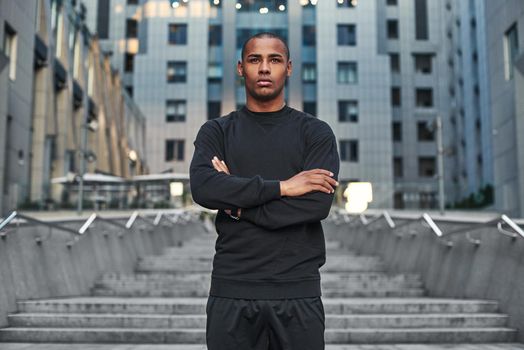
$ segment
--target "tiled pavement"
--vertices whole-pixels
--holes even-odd
[[[121,344],[117,345],[93,344],[44,344],[10,343],[1,343],[0,350],[206,350],[206,347],[201,345],[129,345]],[[524,344],[491,344],[487,345],[471,344],[453,344],[447,345],[443,344],[435,345],[420,345],[416,344],[404,345],[328,345],[325,350],[524,350]]]

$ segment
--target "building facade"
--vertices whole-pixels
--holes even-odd
[[[70,192],[52,180],[62,177],[75,177],[84,173],[100,173],[123,177],[144,173],[146,167],[144,162],[145,150],[145,118],[122,87],[120,77],[110,65],[110,59],[101,52],[98,42],[89,32],[85,24],[86,8],[77,1],[45,0],[33,0],[22,3],[17,1],[1,1],[0,8],[2,51],[0,69],[0,128],[1,132],[0,173],[3,187],[0,199],[2,213],[21,207],[44,207],[71,203]],[[133,150],[133,161],[128,157]]]

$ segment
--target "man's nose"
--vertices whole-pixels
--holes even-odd
[[[269,73],[270,71],[269,65],[268,61],[264,60],[262,60],[259,66],[259,72],[262,73]]]

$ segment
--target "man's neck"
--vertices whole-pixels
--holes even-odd
[[[269,101],[259,101],[248,98],[246,102],[246,106],[250,111],[257,112],[272,112],[281,110],[285,105],[285,103],[284,99],[277,99]]]

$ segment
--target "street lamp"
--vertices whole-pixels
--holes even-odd
[[[439,196],[439,206],[440,214],[444,216],[445,205],[444,176],[444,159],[443,161],[444,153],[443,141],[442,130],[442,120],[440,116],[437,116],[432,122],[428,122],[428,129],[436,132],[437,142],[437,173]]]

